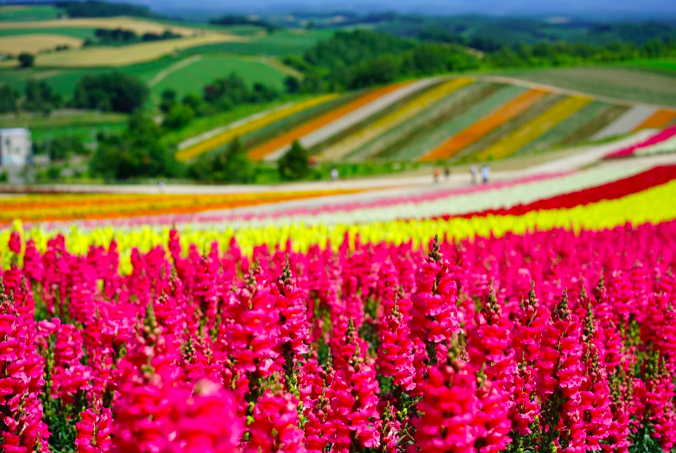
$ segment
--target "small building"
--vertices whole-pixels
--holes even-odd
[[[29,164],[32,154],[31,132],[27,129],[21,128],[11,128],[9,129],[0,129],[0,167],[24,167]]]

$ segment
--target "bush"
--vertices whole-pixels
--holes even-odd
[[[90,162],[90,170],[93,175],[103,176],[107,179],[122,180],[133,178],[152,177],[174,177],[180,175],[180,167],[169,150],[160,142],[161,132],[151,117],[139,110],[134,112],[130,117],[127,128],[121,135],[104,138],[99,144],[99,148]]]
[[[47,154],[52,162],[61,161],[69,159],[72,155],[86,155],[90,153],[85,147],[83,143],[79,138],[69,137],[55,137],[55,138],[34,143],[34,154]]]
[[[24,108],[29,111],[40,112],[46,115],[50,113],[53,109],[61,106],[62,101],[59,95],[54,92],[51,87],[44,81],[31,80],[27,82],[25,89],[25,93]]]
[[[18,112],[18,104],[19,94],[7,83],[0,85],[0,113],[11,113]]]
[[[310,173],[310,168],[307,150],[297,141],[295,141],[288,152],[279,160],[278,169],[281,179],[289,181],[305,179]]]
[[[149,90],[145,83],[136,77],[118,72],[113,72],[102,74],[84,76],[79,82],[76,88],[72,103],[74,107],[126,113],[130,113],[143,106],[149,96]]]
[[[28,53],[23,52],[25,53],[21,53],[18,57],[19,66],[22,68],[28,68],[33,67],[35,59],[35,55]]]
[[[195,115],[194,112],[190,106],[182,104],[175,104],[170,110],[164,120],[163,125],[169,129],[175,130],[183,128],[191,122]]]
[[[255,170],[254,166],[247,156],[244,148],[239,138],[235,138],[228,146],[225,151],[214,155],[206,155],[197,160],[190,169],[189,176],[196,180],[233,183],[253,183]]]

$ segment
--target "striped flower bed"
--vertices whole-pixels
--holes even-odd
[[[660,144],[676,136],[676,126],[672,126],[656,133],[644,141],[639,143],[619,150],[609,154],[604,158],[608,159],[630,157],[636,154],[639,150]]]

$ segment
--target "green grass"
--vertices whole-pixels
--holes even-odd
[[[55,19],[63,12],[63,10],[50,5],[36,5],[34,6],[17,7],[11,6],[4,6],[0,7],[0,21],[31,21]]]
[[[6,127],[28,127],[32,129],[45,129],[63,127],[68,125],[79,126],[118,123],[124,123],[127,119],[126,115],[114,113],[98,113],[90,111],[76,110],[57,110],[47,117],[39,114],[35,114],[23,113],[17,116],[9,114],[0,115],[0,123]]]
[[[676,71],[676,59],[672,58],[666,58],[662,59],[647,59],[635,60],[624,63],[623,65],[633,66],[648,69],[654,69],[668,71]]]
[[[41,28],[43,29],[33,28],[7,29],[0,29],[0,37],[9,36],[42,34],[61,35],[69,36],[82,39],[93,38],[95,37],[95,28],[58,27],[60,28]]]
[[[36,142],[52,139],[59,137],[69,137],[79,139],[86,143],[90,144],[95,142],[98,133],[111,134],[121,133],[127,127],[122,123],[102,123],[100,124],[85,126],[63,126],[56,128],[51,128],[31,130],[32,140]]]
[[[33,141],[38,141],[58,137],[71,137],[80,139],[87,143],[93,143],[98,132],[111,133],[116,133],[123,130],[127,119],[126,115],[111,113],[97,113],[89,111],[67,110],[57,110],[47,117],[37,114],[23,113],[19,116],[7,115],[0,115],[0,123],[4,127],[24,127],[30,129]]]
[[[310,30],[304,33],[297,33],[292,31],[284,30],[259,38],[254,38],[248,42],[230,42],[200,46],[182,50],[179,54],[185,56],[208,52],[221,52],[230,54],[245,55],[265,55],[281,57],[289,55],[300,54],[320,40],[329,38],[332,34],[334,30]]]
[[[176,91],[180,97],[189,94],[201,94],[203,87],[217,79],[226,77],[232,73],[239,75],[249,84],[259,83],[280,90],[284,87],[285,74],[261,62],[247,60],[242,58],[224,55],[205,55],[200,59],[171,73],[157,84],[153,86],[151,91],[153,95],[158,96],[166,89],[171,89]]]
[[[510,77],[577,91],[593,95],[604,96],[627,101],[649,103],[676,107],[676,71],[657,71],[636,66],[599,66],[591,67],[556,68],[504,71],[500,74]]]

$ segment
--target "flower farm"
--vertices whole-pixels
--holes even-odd
[[[609,160],[589,169],[525,175],[485,185],[451,187],[388,198],[345,193],[290,193],[222,196],[134,195],[34,195],[1,199],[3,228],[0,232],[0,452],[157,453],[296,452],[613,453],[674,451],[676,438],[676,166]],[[287,206],[271,211],[253,209],[262,200]],[[583,107],[587,100],[576,99],[563,103],[567,112]],[[334,202],[298,204],[317,195]]]

